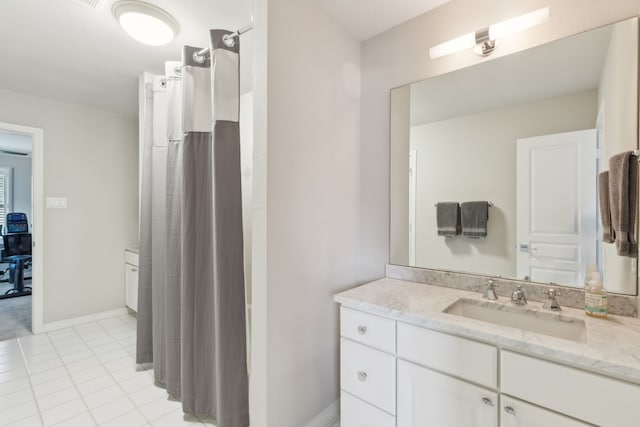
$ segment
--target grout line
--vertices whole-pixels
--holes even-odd
[[[79,395],[89,415],[93,420],[97,427],[98,424],[90,410],[85,400],[83,395],[80,391],[71,374],[63,360],[49,333],[42,334],[45,335],[53,347],[56,353],[63,363],[63,367],[67,373],[68,376]],[[55,424],[63,423],[62,422],[82,414],[77,414],[61,420]],[[79,335],[75,330],[73,332]],[[45,425],[44,420],[42,420],[44,425]],[[40,411],[41,419],[42,417],[41,413]]]
[[[43,427],[45,425],[44,420],[42,416],[42,412],[36,396],[32,381],[31,380],[31,376],[28,370],[28,367],[24,351],[22,344],[18,338],[15,338],[19,349],[22,356],[22,360],[24,364],[27,371],[27,378],[29,382],[30,386],[30,390],[34,400],[40,421]],[[15,421],[20,421],[19,419]]]
[[[120,382],[113,376],[111,371],[108,370],[102,361],[98,357],[98,359],[107,372],[107,373],[114,381],[118,387],[124,394],[129,401],[133,404],[134,408],[138,410],[150,424],[151,420],[148,420],[146,416],[140,412],[138,406],[131,398],[126,390],[121,386]],[[108,330],[108,329],[101,325],[98,320],[98,322],[93,322],[104,331],[109,336],[123,349],[124,349],[127,354],[129,354],[126,349]],[[82,336],[78,334],[83,341],[89,348],[92,353],[97,357],[97,355],[94,351],[92,346],[90,346]],[[106,421],[111,421],[116,418],[120,416],[125,415],[121,414],[116,417]],[[122,320],[118,319],[119,320],[128,327]],[[113,317],[111,319],[115,319],[118,317]],[[133,363],[135,368],[135,359]],[[125,413],[126,414],[131,411],[129,411]],[[110,403],[110,402],[104,404]],[[108,319],[103,319],[106,320]],[[99,405],[102,406],[104,405]],[[74,328],[75,331],[75,327]]]

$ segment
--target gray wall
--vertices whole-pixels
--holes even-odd
[[[0,167],[9,167],[13,168],[12,185],[13,204],[12,209],[15,212],[22,212],[27,214],[30,224],[32,219],[32,157],[12,156],[0,155]]]
[[[359,280],[366,281],[384,276],[384,266],[389,260],[389,121],[390,89],[433,76],[495,58],[520,50],[638,15],[639,5],[638,0],[620,0],[613,2],[590,0],[525,0],[516,2],[509,0],[489,0],[481,2],[474,0],[455,0],[435,10],[409,21],[363,43],[361,61],[362,72],[361,119],[361,153],[360,180],[362,184],[360,198],[360,247]],[[551,12],[551,19],[549,23],[515,36],[505,42],[488,58],[482,58],[469,51],[431,61],[427,53],[430,47],[477,29],[549,5]]]
[[[0,90],[0,121],[44,129],[44,197],[68,197],[68,209],[44,209],[44,324],[57,321],[124,307],[123,251],[125,246],[137,243],[138,187],[137,182],[138,152],[137,121],[114,113],[22,94]]]
[[[358,246],[360,137],[359,132],[359,77],[360,43],[313,2],[293,0],[269,0],[267,12],[258,1],[255,13],[256,66],[257,78],[254,94],[255,111],[254,182],[253,272],[252,383],[252,427],[301,427],[338,399],[338,307],[332,300],[332,294],[357,285],[357,256]]]

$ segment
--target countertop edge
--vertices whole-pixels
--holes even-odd
[[[437,319],[422,315],[407,313],[403,311],[366,302],[336,294],[333,298],[334,302],[338,303],[347,308],[366,312],[409,324],[437,331],[488,344],[494,345],[502,350],[513,351],[558,363],[571,367],[633,383],[640,384],[640,365],[636,368],[614,362],[598,359],[573,352],[550,347],[544,344],[521,340],[501,335],[499,333],[491,334],[481,330],[465,327],[444,319]]]

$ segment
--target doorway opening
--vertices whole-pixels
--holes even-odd
[[[41,129],[5,123],[0,123],[0,341],[6,340],[42,331],[42,222],[43,138],[43,133]]]

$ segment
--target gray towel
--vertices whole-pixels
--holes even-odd
[[[486,201],[474,201],[472,202],[465,202],[461,204],[461,211],[462,233],[464,237],[478,238],[487,236],[488,211],[489,203]]]
[[[615,241],[611,221],[611,214],[609,190],[609,171],[604,171],[599,174],[598,180],[598,184],[600,208],[602,226],[603,232],[602,239],[604,243],[612,243]]]
[[[637,243],[635,240],[635,222],[637,198],[637,158],[633,156],[631,150],[611,157],[609,161],[609,195],[613,235],[619,256],[637,257],[638,251]]]
[[[437,214],[437,234],[440,236],[454,236],[460,233],[460,226],[459,203],[455,202],[441,202],[436,204]]]

